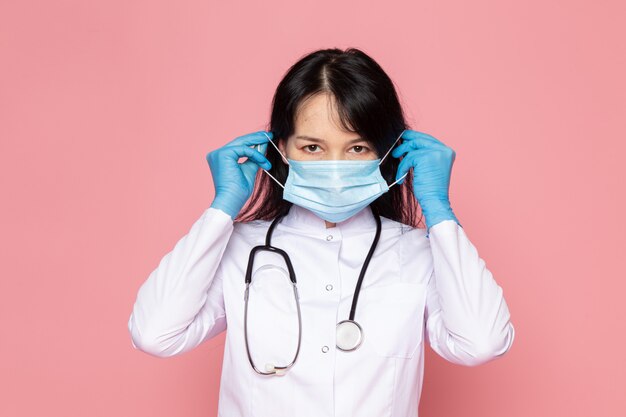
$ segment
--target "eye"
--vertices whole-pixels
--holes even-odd
[[[370,149],[366,147],[361,145],[357,145],[352,148],[356,150],[356,153],[365,153],[367,149],[368,150]]]
[[[303,147],[303,149],[307,152],[312,153],[316,153],[310,148],[318,148],[319,146],[320,145],[311,144]]]

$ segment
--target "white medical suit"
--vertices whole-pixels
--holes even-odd
[[[225,212],[209,206],[140,287],[128,324],[134,347],[155,356],[166,357],[181,354],[226,330],[218,410],[220,417],[417,417],[423,378],[425,340],[443,359],[471,367],[498,358],[511,348],[515,332],[502,291],[461,226],[451,219],[432,225],[430,232],[381,217],[383,231],[364,278],[354,319],[363,327],[363,343],[356,351],[346,352],[336,349],[336,323],[349,317],[356,282],[375,234],[376,224],[370,206],[332,228],[310,211],[295,204],[274,230],[271,244],[287,251],[295,270],[302,314],[302,344],[298,360],[285,376],[265,376],[255,373],[249,362],[244,341],[244,306],[245,274],[251,247],[263,244],[270,221],[234,222]],[[265,363],[286,366],[294,357],[298,339],[298,316],[293,291],[284,261],[277,254],[262,251],[255,258],[249,297],[248,330],[251,353],[258,368],[265,369]]]

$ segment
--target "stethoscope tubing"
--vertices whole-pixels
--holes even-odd
[[[284,375],[285,371],[293,366],[297,360],[300,351],[302,338],[302,321],[300,304],[295,271],[288,255],[286,251],[271,245],[271,240],[273,232],[276,226],[286,214],[285,213],[276,217],[271,223],[266,235],[265,244],[253,247],[250,253],[246,270],[245,283],[246,286],[244,296],[245,305],[244,310],[244,332],[247,355],[252,368],[258,373],[262,375]],[[294,293],[298,315],[298,345],[293,359],[287,366],[266,365],[267,371],[263,371],[256,367],[252,358],[249,346],[247,321],[249,290],[255,254],[261,251],[268,251],[282,256],[287,266]],[[375,236],[361,269],[354,293],[349,317],[349,321],[353,321],[360,330],[360,325],[354,321],[358,299],[364,276],[378,243],[381,232],[381,220],[379,215],[376,211],[372,209],[377,226]],[[347,351],[355,350],[358,346],[350,349],[341,349]]]

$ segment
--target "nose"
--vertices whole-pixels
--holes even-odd
[[[344,152],[337,150],[339,151],[333,151],[328,153],[324,159],[325,160],[346,160],[348,159],[345,154]]]

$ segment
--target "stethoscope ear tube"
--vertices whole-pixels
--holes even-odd
[[[258,374],[265,375],[275,375],[280,376],[285,375],[286,371],[294,365],[299,355],[302,338],[302,321],[300,304],[295,271],[288,255],[285,251],[277,247],[271,246],[271,237],[274,227],[284,215],[276,218],[271,224],[266,237],[265,245],[260,245],[256,246],[251,250],[246,270],[245,283],[246,286],[244,294],[244,333],[247,356],[252,367]],[[264,372],[256,367],[251,355],[248,338],[248,330],[247,325],[248,309],[249,291],[255,255],[261,251],[267,251],[276,253],[282,256],[287,266],[290,280],[292,284],[298,315],[298,345],[293,359],[287,366],[279,366],[267,363]]]
[[[250,284],[246,284],[245,294],[244,321],[244,335],[247,354],[250,363],[255,372],[261,375],[269,376],[270,375],[283,376],[295,363],[298,359],[302,340],[302,321],[299,296],[295,282],[292,281],[292,283],[298,316],[298,341],[297,348],[292,361],[288,365],[280,366],[268,363],[265,367],[266,371],[263,371],[256,367],[251,354],[248,337],[248,328],[247,324],[249,291]]]

